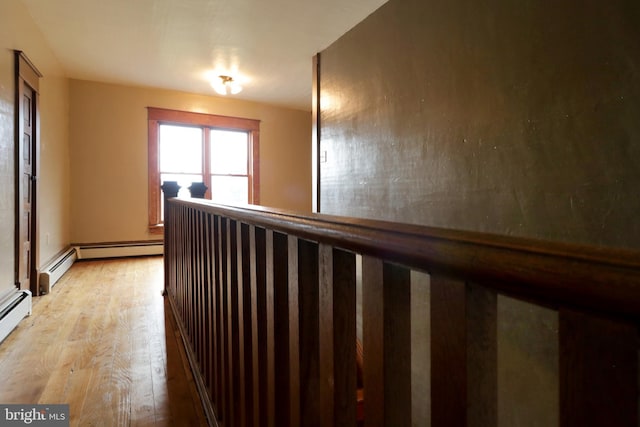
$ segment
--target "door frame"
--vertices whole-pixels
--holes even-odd
[[[39,79],[43,76],[22,51],[15,50],[15,130],[14,140],[15,164],[15,285],[20,289],[30,289],[33,295],[39,295],[39,260],[38,237],[39,224],[38,193],[39,187],[38,182],[40,159],[40,124],[39,101]],[[32,115],[33,119],[33,135],[31,144],[32,160],[32,177],[30,183],[31,199],[30,260],[29,283],[22,283],[21,260],[23,256],[21,237],[21,227],[23,219],[23,201],[24,197],[22,185],[22,177],[24,168],[23,161],[23,148],[22,135],[24,131],[24,112],[22,104],[25,84],[33,90]]]

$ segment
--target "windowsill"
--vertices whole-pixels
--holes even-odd
[[[160,223],[162,224],[157,224],[151,225],[149,226],[149,230],[150,234],[164,234],[164,224]]]

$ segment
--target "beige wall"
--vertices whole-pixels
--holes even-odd
[[[1,0],[0,5],[0,294],[12,287],[14,280],[14,92],[14,49],[22,50],[44,75],[40,82],[41,147],[40,200],[39,266],[43,265],[70,242],[69,214],[69,162],[68,139],[68,82],[60,65],[22,3],[18,0]]]
[[[70,183],[71,179],[69,136],[69,80],[64,77],[49,76],[45,74],[40,86],[41,134],[40,171],[39,217],[40,231],[39,235],[40,249],[40,265],[44,266],[62,250],[68,247],[71,241]]]
[[[13,80],[13,62],[12,53],[4,44],[0,56],[0,296],[12,288],[14,281],[14,234],[13,230],[14,218],[13,187],[14,173],[13,154],[14,105],[13,98],[14,89]],[[6,5],[0,3],[0,39],[4,40],[2,32],[7,15],[2,13]]]
[[[71,240],[75,243],[86,243],[156,239],[160,236],[148,234],[147,157],[147,106],[257,119],[261,121],[260,148],[260,180],[261,186],[260,205],[309,212],[311,207],[311,117],[309,112],[288,109],[218,97],[197,95],[165,90],[70,80],[70,129],[72,176],[71,192],[72,230]]]

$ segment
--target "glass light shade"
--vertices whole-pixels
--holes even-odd
[[[229,88],[230,88],[231,95],[232,94],[237,94],[241,92],[243,88],[242,87],[242,86],[235,82],[232,82],[226,86]]]
[[[217,93],[221,95],[236,94],[242,91],[242,87],[240,84],[233,80],[233,78],[228,76],[219,76],[219,78],[212,82],[212,86]]]

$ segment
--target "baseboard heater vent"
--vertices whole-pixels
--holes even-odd
[[[141,242],[104,243],[96,244],[90,244],[77,246],[78,254],[78,259],[93,259],[104,258],[127,257],[138,256],[159,255],[163,254],[163,241],[143,241]]]
[[[39,280],[41,294],[48,294],[57,281],[64,275],[78,258],[77,249],[72,247],[64,251],[51,262],[40,274],[40,282]]]
[[[20,291],[16,289],[16,291],[12,293],[0,302],[0,343],[11,333],[24,317],[31,315],[32,307],[32,296],[30,291],[26,290]]]

